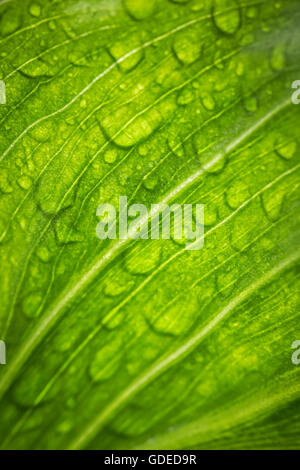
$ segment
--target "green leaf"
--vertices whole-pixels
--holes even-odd
[[[170,0],[8,0],[0,3],[0,78],[6,85],[6,104],[0,104],[0,301],[0,338],[6,345],[6,365],[0,364],[0,443],[3,449],[108,449],[299,448],[300,398],[299,367],[292,362],[292,344],[300,338],[300,280],[299,276],[300,196],[299,126],[300,106],[292,104],[292,83],[300,78],[300,1]],[[202,250],[189,251],[180,240],[98,240],[96,207],[107,202],[117,207],[119,196],[127,195],[129,204],[205,204],[205,241]]]

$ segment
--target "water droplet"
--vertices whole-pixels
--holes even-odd
[[[205,215],[204,220],[205,226],[214,226],[217,221],[218,217],[217,210],[209,203],[205,205]]]
[[[178,60],[185,65],[191,64],[200,58],[201,54],[201,45],[199,41],[199,38],[192,34],[182,33],[178,33],[175,38],[173,45],[173,49]]]
[[[183,157],[184,155],[184,149],[180,138],[177,133],[176,135],[170,135],[168,138],[168,144],[170,149],[173,153],[179,157]]]
[[[99,350],[96,354],[89,368],[89,373],[91,378],[93,382],[101,382],[106,380],[113,376],[117,371],[120,366],[123,352],[123,344],[121,339],[117,336],[116,336],[110,340],[109,343]]]
[[[242,61],[238,61],[236,69],[236,73],[239,77],[243,75],[244,73],[244,63]]]
[[[125,278],[124,280],[124,275],[119,279],[113,279],[107,280],[105,286],[104,291],[105,295],[112,297],[116,297],[124,293],[129,291],[133,286],[134,282]]]
[[[206,95],[202,95],[202,102],[204,107],[209,111],[213,111],[215,108],[215,102],[212,96],[208,94]]]
[[[142,20],[151,16],[155,12],[156,6],[156,0],[147,0],[147,3],[143,0],[124,0],[124,4],[126,9],[130,16],[137,20]]]
[[[161,257],[161,244],[159,240],[149,240],[144,243],[139,243],[131,252],[126,255],[125,260],[125,264],[126,268],[130,273],[135,274],[146,274],[154,270],[156,266],[160,263]]]
[[[217,288],[219,293],[224,296],[227,296],[231,294],[233,290],[235,285],[239,279],[239,270],[237,266],[229,266],[226,270],[222,267],[222,272],[219,272],[217,276]]]
[[[65,213],[59,217],[56,223],[55,228],[55,233],[57,240],[59,244],[65,244],[79,242],[83,242],[83,237],[73,226],[73,222],[72,218],[70,214]]]
[[[143,179],[143,183],[144,187],[148,190],[153,190],[157,185],[159,181],[158,176],[154,174],[152,174]]]
[[[176,106],[175,100],[171,99],[161,103],[154,109],[152,108],[136,118],[129,124],[126,124],[130,121],[130,117],[136,115],[136,109],[131,105],[126,105],[121,107],[113,113],[107,113],[107,108],[103,113],[103,119],[100,120],[101,125],[107,136],[115,142],[115,144],[121,147],[128,148],[145,140],[160,126],[164,119],[168,117],[174,110]],[[119,130],[123,127],[123,130]]]
[[[226,34],[232,34],[236,33],[240,26],[241,22],[240,8],[238,2],[235,0],[215,0],[215,4],[213,12],[213,16],[215,24],[220,31]]]
[[[274,222],[280,217],[282,207],[285,195],[286,195],[286,190],[284,185],[277,184],[275,188],[271,188],[263,193],[261,197],[262,204],[265,214],[267,215],[268,219]]]
[[[190,88],[186,87],[185,87],[181,93],[179,95],[177,101],[178,104],[184,106],[190,103],[194,100],[194,94],[192,90]]]
[[[1,192],[6,194],[11,193],[13,189],[9,181],[8,170],[2,169],[0,175],[0,190]]]
[[[44,246],[40,246],[36,251],[36,254],[39,259],[44,262],[48,262],[51,258],[51,255],[48,249]]]
[[[24,314],[29,318],[34,318],[39,312],[39,308],[41,304],[42,301],[42,297],[40,293],[36,292],[29,295],[24,299],[22,305]]]
[[[20,12],[17,10],[12,8],[8,8],[2,15],[0,19],[0,31],[2,36],[5,36],[9,35],[13,33],[19,28],[20,24]]]
[[[173,335],[176,336],[186,333],[193,325],[196,319],[199,308],[197,296],[190,294],[188,297],[180,298],[169,306],[166,311],[161,311],[157,314],[153,313],[148,319],[155,330],[160,333]]]
[[[275,149],[278,155],[283,158],[287,160],[292,159],[295,154],[298,146],[297,141],[293,139],[289,139],[289,138],[281,134],[277,139],[275,145]]]
[[[109,149],[105,152],[104,157],[105,162],[109,164],[113,164],[116,160],[117,158],[118,152],[116,148],[112,148],[110,149]]]
[[[54,71],[51,71],[47,64],[40,59],[37,59],[23,66],[22,67],[22,73],[30,78],[35,78],[43,76],[48,76],[50,77],[54,75]]]
[[[254,113],[257,109],[258,104],[257,102],[257,98],[254,96],[250,96],[244,99],[244,104],[246,111]]]
[[[130,41],[125,39],[122,41],[116,42],[108,48],[111,55],[118,64],[118,65],[123,72],[128,72],[135,68],[142,60],[144,56],[144,49],[141,48],[141,41],[137,35],[133,35],[130,37]],[[127,58],[126,56],[130,53],[130,54]],[[132,51],[137,51],[133,53]]]
[[[39,4],[37,3],[32,3],[29,8],[29,11],[31,15],[35,17],[39,17],[41,13],[41,8]]]
[[[18,183],[21,188],[25,190],[27,190],[31,187],[32,183],[32,182],[31,178],[25,175],[23,176],[22,176],[18,179]]]
[[[57,432],[60,434],[67,434],[72,429],[73,425],[74,424],[70,421],[67,420],[62,422],[57,426]]]
[[[283,44],[278,44],[273,50],[271,58],[271,64],[272,68],[276,71],[280,71],[284,69],[285,65],[285,48]]]
[[[246,16],[250,19],[253,19],[257,17],[258,13],[258,12],[257,8],[253,6],[254,7],[249,7],[246,12]]]
[[[250,196],[249,191],[247,184],[241,181],[237,181],[228,188],[226,192],[226,201],[228,205],[231,209],[236,209],[242,205],[249,197]]]
[[[50,31],[54,31],[56,28],[56,26],[55,21],[49,21],[48,28],[49,26]]]

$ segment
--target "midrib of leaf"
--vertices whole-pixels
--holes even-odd
[[[168,368],[184,358],[227,317],[229,313],[244,301],[251,295],[268,283],[276,276],[297,261],[300,257],[300,249],[284,260],[266,274],[256,281],[230,301],[205,327],[176,350],[152,366],[146,373],[142,375],[136,380],[110,403],[102,412],[99,416],[92,420],[76,439],[68,446],[68,450],[75,449],[83,449],[99,431],[112,415],[126,403],[138,392],[144,388],[149,382],[163,373]]]
[[[81,278],[71,289],[61,295],[61,297],[49,312],[45,314],[41,322],[37,325],[36,329],[25,342],[13,360],[8,370],[3,375],[0,384],[0,400],[12,383],[23,365],[28,359],[36,347],[54,325],[58,319],[60,314],[68,304],[72,300],[94,279],[96,275],[122,251],[128,242],[128,239],[118,241],[105,253],[101,257]],[[171,201],[184,190],[198,179],[206,171],[217,163],[221,159],[239,145],[253,133],[266,123],[270,119],[286,107],[291,104],[290,98],[276,107],[259,120],[251,127],[225,148],[224,152],[217,154],[213,159],[171,191],[159,202],[157,211],[159,208],[159,204],[165,204]],[[155,211],[150,211],[149,218],[153,217]],[[148,218],[143,221],[146,225]]]

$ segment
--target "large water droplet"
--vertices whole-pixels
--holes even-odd
[[[20,24],[20,13],[17,9],[9,8],[3,13],[3,14],[0,19],[0,32],[2,36],[4,36],[9,35],[13,33],[19,28]]]
[[[240,8],[238,2],[235,0],[215,0],[215,4],[213,14],[214,21],[218,29],[224,33],[228,34],[232,34],[236,33],[240,26],[241,22]]]
[[[194,62],[201,56],[201,45],[198,38],[195,34],[189,33],[190,34],[184,33],[180,33],[175,37],[173,45],[173,49],[178,60],[182,63],[186,65],[192,64]]]
[[[277,184],[275,188],[273,187],[263,193],[261,197],[262,203],[263,208],[268,218],[273,222],[277,220],[280,216],[283,203],[286,193],[286,189],[284,185]]]
[[[145,0],[124,0],[124,5],[127,11],[134,19],[138,20],[142,20],[149,17],[154,13],[156,6],[156,0],[147,0],[145,3]]]
[[[138,36],[131,35],[130,41],[125,39],[121,41],[115,43],[109,47],[109,51],[111,55],[118,63],[118,65],[123,72],[128,72],[134,68],[140,63],[144,56],[144,49],[141,48],[141,42]]]

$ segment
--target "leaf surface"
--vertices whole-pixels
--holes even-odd
[[[0,3],[0,78],[6,85],[6,105],[0,105],[0,338],[7,343],[7,365],[0,367],[0,441],[3,449],[106,449],[299,448],[300,398],[299,368],[291,361],[293,342],[299,338],[300,175],[299,140],[300,106],[292,105],[292,83],[300,77],[300,0],[273,1],[201,0],[82,0],[46,1],[11,0]],[[117,207],[119,195],[126,195],[130,204],[205,204],[205,241],[202,250],[190,251],[178,240],[98,240],[96,207],[107,202]]]

